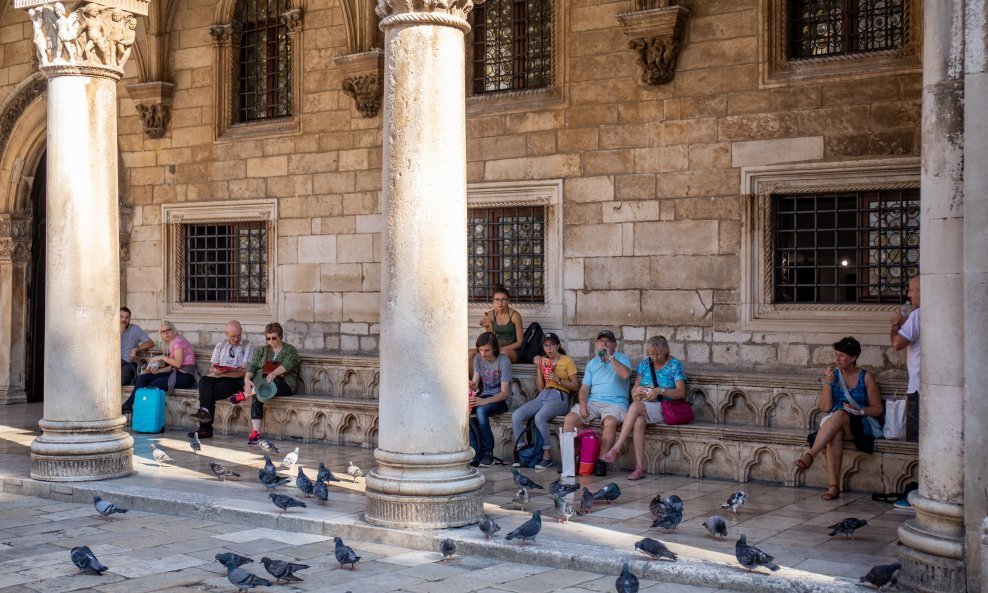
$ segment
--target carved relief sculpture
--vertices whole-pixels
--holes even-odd
[[[654,86],[667,83],[673,80],[675,73],[675,67],[682,44],[682,37],[689,11],[685,8],[666,1],[654,0],[650,2],[639,2],[637,6],[650,8],[630,13],[621,14],[617,16],[624,32],[629,39],[629,48],[635,50],[637,54],[636,61],[641,70],[641,83]]]
[[[483,4],[483,0],[377,0],[376,14],[382,19],[392,15],[408,13],[444,13],[450,16],[465,20],[475,5]]]
[[[679,39],[651,37],[633,39],[629,41],[629,48],[638,51],[636,62],[641,67],[641,83],[655,86],[673,81],[675,73],[675,66],[679,51]]]
[[[297,32],[301,30],[302,26],[302,19],[303,13],[301,9],[297,8],[288,10],[281,14],[281,20],[286,25],[290,32]]]
[[[121,73],[124,65],[129,57],[136,38],[137,21],[134,15],[126,11],[93,3],[84,4],[69,13],[61,2],[30,8],[28,12],[34,29],[33,40],[36,47],[39,63],[42,67],[65,65],[87,66],[108,68]]]
[[[208,29],[209,33],[212,38],[215,45],[224,45],[230,43],[233,36],[233,24],[220,24],[218,25],[211,25]]]
[[[150,103],[148,104],[137,104],[136,109],[140,117],[143,127],[145,133],[148,138],[156,139],[164,137],[170,118],[170,106],[160,104]]]
[[[369,118],[376,116],[381,107],[383,88],[381,78],[378,73],[346,77],[342,83],[344,92],[355,101],[357,110],[362,113],[364,117]]]

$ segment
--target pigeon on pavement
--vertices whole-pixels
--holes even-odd
[[[164,451],[160,449],[158,449],[154,443],[149,443],[153,458],[158,462],[159,467],[164,463],[172,463],[173,459]]]
[[[363,471],[350,460],[347,470],[347,474],[351,476],[353,483],[359,478],[364,477]]]
[[[740,564],[750,572],[759,566],[763,566],[773,571],[778,571],[780,567],[773,562],[774,558],[756,547],[747,545],[745,535],[741,534],[735,546],[735,552],[736,558]]]
[[[702,524],[708,531],[712,537],[716,537],[722,540],[728,536],[727,525],[725,518],[719,515],[712,515]]]
[[[557,522],[568,523],[569,519],[575,514],[575,512],[571,504],[567,502],[562,498],[558,496],[554,496],[554,505],[557,515]]]
[[[192,431],[191,434],[192,435],[189,442],[191,448],[197,455],[201,450],[201,441],[199,440],[198,431]]]
[[[449,559],[453,557],[456,553],[457,549],[456,543],[452,539],[446,538],[439,542],[439,550],[443,557],[443,563],[448,564]]]
[[[860,577],[859,582],[867,582],[877,587],[879,591],[884,591],[887,585],[896,583],[897,574],[903,566],[899,563],[893,563],[884,565],[877,565],[871,568],[865,576]]]
[[[541,514],[538,510],[533,513],[533,517],[524,523],[516,529],[505,536],[505,540],[520,539],[523,543],[529,541],[534,542],[536,537],[541,529]]]
[[[99,496],[94,496],[93,500],[96,511],[102,516],[107,517],[115,513],[127,513],[128,509],[123,509],[108,501],[104,500]]]
[[[827,528],[833,530],[828,534],[832,537],[838,534],[845,534],[847,538],[854,539],[854,532],[868,524],[866,520],[855,518],[847,518]]]
[[[101,576],[103,572],[109,570],[108,567],[100,563],[88,546],[81,546],[72,548],[70,554],[73,564],[80,570],[79,574],[83,574]]]
[[[666,507],[666,503],[662,497],[661,493],[655,495],[649,504],[649,509],[652,515],[656,517],[660,515],[665,511]]]
[[[550,494],[554,496],[563,497],[580,490],[580,485],[575,483],[573,484],[562,484],[558,478],[550,484],[549,489]]]
[[[580,506],[580,513],[584,515],[591,513],[593,505],[595,501],[594,497],[587,487],[584,487],[583,489]]]
[[[656,518],[651,525],[652,528],[662,528],[668,531],[676,529],[682,520],[683,511],[675,508],[670,508],[668,511]]]
[[[264,566],[266,571],[276,579],[275,584],[280,584],[282,580],[287,583],[294,582],[302,582],[302,579],[294,575],[294,572],[309,568],[309,565],[288,562],[286,561],[273,560],[267,557],[262,557],[261,562]]]
[[[260,438],[258,444],[261,448],[263,450],[269,453],[278,453],[280,452],[277,446],[271,441],[265,438]]]
[[[522,474],[517,468],[512,468],[512,472],[516,485],[521,488],[530,489],[535,489],[544,490],[544,487],[536,483],[526,476]]]
[[[304,495],[304,497],[308,497],[313,493],[314,485],[313,483],[304,472],[302,467],[299,467],[296,479],[296,486]]]
[[[674,510],[683,511],[684,509],[684,504],[682,500],[679,496],[675,495],[670,495],[665,502],[668,507]]]
[[[485,514],[483,520],[479,523],[479,528],[485,536],[485,540],[489,540],[496,533],[501,529],[497,523],[486,515]]]
[[[328,501],[328,489],[325,482],[321,481],[318,481],[313,484],[313,489],[312,491],[314,496],[317,500],[319,505],[321,505]]]
[[[519,505],[520,509],[523,511],[525,510],[525,506],[529,503],[530,497],[528,491],[524,488],[520,488],[516,493],[512,501],[513,502]]]
[[[605,486],[593,494],[594,501],[611,502],[616,500],[620,497],[621,493],[619,486],[615,483],[610,483]]]
[[[615,583],[615,589],[617,593],[638,593],[640,585],[638,579],[630,571],[629,565],[626,561],[623,566],[621,575],[617,579]]]
[[[239,567],[232,560],[225,564],[228,571],[227,577],[230,583],[237,587],[238,593],[246,593],[249,589],[260,586],[269,587],[273,584],[266,579],[257,576],[243,568]]]
[[[287,454],[284,458],[282,462],[281,467],[290,469],[291,471],[298,462],[299,452],[299,447],[296,447],[293,451]]]
[[[226,565],[232,562],[236,566],[241,566],[247,563],[254,563],[253,559],[230,552],[226,552],[224,553],[217,553],[215,556],[215,560],[221,564]]]
[[[316,477],[317,481],[326,482],[339,482],[340,480],[327,468],[323,462],[320,462]]]
[[[635,549],[643,552],[652,559],[660,559],[664,557],[676,561],[678,556],[670,550],[660,541],[647,537],[635,543]]]
[[[259,470],[258,475],[260,482],[267,488],[272,490],[281,485],[288,483],[291,479],[287,478],[278,477],[276,469],[269,456],[265,453],[265,464],[263,469]]]
[[[349,564],[353,570],[361,558],[361,557],[355,554],[354,550],[350,547],[344,544],[340,537],[334,537],[335,549],[335,557],[342,568],[345,564]]]
[[[240,473],[233,472],[224,466],[218,463],[210,462],[209,466],[213,473],[217,476],[220,481],[224,481],[228,476],[233,477],[240,477]]]
[[[304,508],[307,506],[305,503],[290,496],[275,493],[271,492],[269,496],[275,506],[282,509],[279,516],[292,507],[300,507]]]
[[[746,494],[744,490],[739,490],[731,495],[727,501],[720,506],[723,509],[731,508],[733,512],[737,513],[737,511],[746,501]]]

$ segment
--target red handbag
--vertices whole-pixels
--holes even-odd
[[[691,423],[694,419],[694,413],[691,405],[683,399],[678,399],[663,397],[661,403],[663,422],[668,425],[678,425]],[[649,368],[651,372],[653,387],[657,388],[658,384],[654,367],[649,358]]]

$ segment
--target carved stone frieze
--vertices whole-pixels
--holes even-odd
[[[301,31],[303,22],[303,11],[299,8],[294,8],[286,11],[281,14],[280,17],[282,21],[288,28],[290,32],[295,33]]]
[[[174,84],[161,81],[132,84],[126,87],[128,93],[135,103],[135,107],[141,120],[145,135],[149,138],[156,139],[161,138],[165,135],[170,119],[172,100],[174,89]]]
[[[380,109],[383,96],[383,50],[372,50],[365,52],[338,57],[334,59],[335,64],[340,67],[343,78],[342,87],[345,94],[355,101],[357,110],[368,118],[375,117]]]
[[[395,15],[415,13],[446,15],[465,20],[467,16],[473,9],[475,5],[482,4],[484,0],[377,0],[376,14],[383,19]]]
[[[641,70],[641,83],[654,86],[667,83],[673,80],[675,73],[675,68],[682,43],[682,38],[689,12],[685,7],[672,5],[667,2],[639,2],[639,5],[663,5],[617,16],[624,32],[629,39],[629,48],[635,50],[637,54],[636,60]]]
[[[209,26],[208,30],[209,34],[213,40],[214,45],[224,45],[228,44],[232,41],[234,28],[232,24],[218,24]]]
[[[170,120],[170,106],[151,103],[149,104],[137,104],[135,107],[140,117],[145,134],[148,138],[155,139],[163,138]]]
[[[654,86],[671,82],[675,74],[675,67],[680,47],[678,39],[653,37],[647,38],[637,38],[629,41],[629,48],[635,50],[638,54],[636,62],[641,69],[641,83]]]

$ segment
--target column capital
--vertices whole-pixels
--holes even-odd
[[[466,31],[470,29],[466,21],[468,15],[473,9],[475,5],[483,4],[485,0],[377,0],[376,14],[382,19],[380,26],[382,30],[390,25],[406,23],[417,23],[455,26]]]
[[[0,219],[0,261],[26,261],[30,258],[31,236],[31,219],[25,215],[19,215],[1,214]]]
[[[147,15],[149,0],[109,0],[77,4],[70,12],[62,2],[31,0],[14,0],[15,8],[26,9],[33,24],[33,40],[38,54],[39,68],[46,77],[73,75],[103,77],[119,80],[123,75],[123,68],[130,55],[136,39],[137,15]]]

